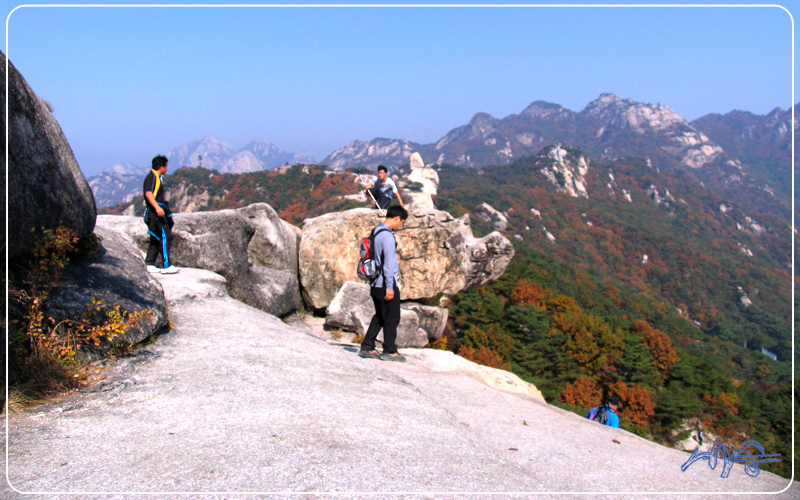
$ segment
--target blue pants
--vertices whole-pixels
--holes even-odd
[[[148,208],[147,217],[147,223],[150,239],[145,261],[145,265],[155,265],[159,255],[163,263],[163,267],[166,268],[172,265],[169,256],[173,237],[171,229],[174,224],[170,213],[163,217],[158,217],[154,210]]]

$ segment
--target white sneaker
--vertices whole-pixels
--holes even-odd
[[[161,269],[160,269],[155,266],[151,265],[147,265],[147,271],[150,273],[157,273],[161,272]]]
[[[174,274],[179,272],[179,268],[171,265],[167,268],[161,269],[160,272],[162,274]]]

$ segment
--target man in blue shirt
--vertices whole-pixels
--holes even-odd
[[[392,233],[402,228],[403,224],[408,217],[407,211],[402,207],[394,205],[388,208],[384,222],[374,229],[374,246],[376,263],[381,272],[379,276],[371,283],[371,295],[376,311],[371,321],[360,349],[359,356],[363,358],[374,358],[389,361],[405,361],[404,357],[397,352],[396,341],[397,330],[400,320],[400,293],[398,281],[399,269],[396,251],[396,242]],[[379,354],[376,349],[377,336],[382,328],[384,333],[383,352]]]
[[[611,396],[606,399],[604,406],[592,408],[587,415],[586,418],[602,423],[608,426],[619,428],[620,423],[618,415],[615,412],[618,408],[620,401],[617,396]]]

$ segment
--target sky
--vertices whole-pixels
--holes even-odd
[[[50,103],[85,175],[90,177],[115,164],[128,162],[145,167],[152,157],[209,134],[239,150],[253,140],[271,142],[286,152],[311,152],[317,161],[352,141],[383,137],[433,143],[480,111],[498,118],[520,112],[533,101],[545,100],[579,112],[602,93],[611,92],[641,102],[666,104],[687,120],[738,109],[760,114],[792,106],[793,17],[800,12],[800,1],[780,7],[669,7],[641,6],[604,7],[593,1],[584,6],[514,7],[405,7],[333,6],[277,7],[191,6],[103,7],[85,1],[74,7],[58,7],[46,0],[33,7],[6,1],[0,2],[7,17],[5,53],[37,94]]]

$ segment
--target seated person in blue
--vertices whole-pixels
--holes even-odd
[[[388,170],[384,165],[378,165],[378,176],[374,177],[372,183],[365,185],[366,189],[371,193],[379,207],[385,210],[389,205],[392,199],[393,194],[396,194],[401,207],[405,207],[396,185],[392,179],[388,177]]]
[[[620,424],[619,418],[615,411],[618,409],[620,401],[617,396],[611,396],[606,399],[605,404],[599,407],[592,408],[587,415],[586,418],[599,423],[612,427],[619,428]]]

